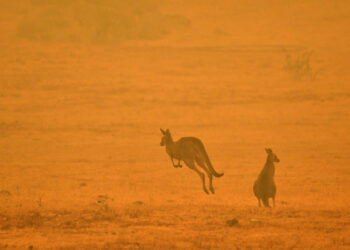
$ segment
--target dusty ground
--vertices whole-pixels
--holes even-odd
[[[182,45],[175,46],[176,40],[173,36],[152,45],[117,46],[102,44],[52,43],[1,39],[0,59],[0,248],[15,249],[173,249],[247,249],[264,248],[287,249],[300,248],[350,249],[350,132],[350,75],[348,71],[350,51],[341,35],[348,17],[333,14],[338,17],[329,21],[331,26],[317,26],[313,31],[315,36],[309,35],[311,29],[290,27],[290,31],[298,30],[295,39],[265,36],[262,41],[245,45],[242,36],[236,45],[230,44],[211,46],[210,36],[201,46],[201,33],[197,31],[197,44],[184,40]],[[160,127],[170,129],[175,140],[183,136],[195,136],[202,139],[216,170],[225,173],[223,177],[214,180],[216,195],[207,195],[202,191],[199,177],[186,167],[174,169],[164,149],[160,147]],[[277,204],[276,209],[259,209],[251,187],[266,159],[265,147],[271,147],[282,162],[276,164]],[[183,6],[183,14],[192,19],[192,27],[215,22],[202,19]],[[236,218],[239,223],[230,227],[226,222]],[[310,19],[328,16],[321,11]],[[224,15],[218,22],[227,23]],[[318,39],[328,30],[329,36]],[[280,34],[289,34],[283,28]],[[170,4],[163,9],[173,9]]]

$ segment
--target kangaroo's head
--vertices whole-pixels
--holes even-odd
[[[169,129],[166,129],[165,131],[162,129],[160,129],[162,134],[162,138],[160,144],[160,146],[164,146],[168,143],[172,141],[172,139]]]
[[[271,162],[278,162],[276,163],[280,162],[279,157],[278,159],[277,155],[272,152],[272,149],[268,148],[265,149],[268,155],[268,160]]]

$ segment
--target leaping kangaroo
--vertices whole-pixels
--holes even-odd
[[[166,147],[166,151],[170,157],[173,165],[176,168],[180,168],[183,166],[180,164],[181,160],[191,169],[195,171],[200,177],[203,185],[203,189],[205,193],[209,194],[205,184],[205,174],[203,173],[196,167],[195,162],[205,171],[209,179],[209,188],[211,193],[215,193],[212,183],[212,176],[219,177],[223,176],[225,173],[219,173],[215,171],[207,154],[204,146],[200,139],[193,137],[183,137],[178,140],[174,142],[170,133],[169,129],[166,130],[160,129],[163,135],[161,141],[160,145]],[[174,163],[174,159],[178,160],[177,166]]]

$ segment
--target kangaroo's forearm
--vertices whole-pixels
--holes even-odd
[[[181,168],[183,166],[180,164],[181,160],[179,159],[178,159],[178,163],[177,167]]]
[[[166,149],[167,154],[169,155],[172,162],[174,168],[183,167],[180,164],[181,158],[179,153],[177,149],[175,148],[177,147],[171,146],[167,146]],[[178,164],[176,166],[173,159],[178,160]]]
[[[182,160],[178,159],[178,163],[176,166],[175,164],[172,156],[170,156],[174,169],[175,168],[181,167],[180,168],[182,167],[180,163],[181,161]]]

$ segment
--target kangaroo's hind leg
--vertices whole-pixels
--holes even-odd
[[[179,164],[175,165],[173,157],[172,156],[170,157],[174,168],[181,168],[182,166],[180,163],[181,160],[179,158],[178,163]]]
[[[193,160],[184,160],[185,164],[191,169],[195,171],[200,177],[202,181],[203,189],[205,193],[209,194],[209,193],[206,187],[205,182],[205,175],[201,172],[199,171],[195,165]]]
[[[179,158],[177,166],[178,168],[182,168],[182,167],[181,163],[180,165],[181,161]]]
[[[206,167],[203,160],[201,158],[197,157],[196,160],[197,164],[206,172],[209,179],[209,188],[212,193],[215,194],[215,191],[213,187],[212,180],[212,175]]]

